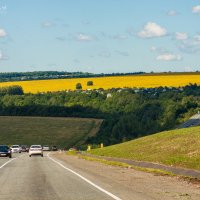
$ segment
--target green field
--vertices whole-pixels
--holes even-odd
[[[92,136],[96,134],[103,120],[92,119],[74,118],[70,118],[36,117],[5,117],[1,116],[0,119],[0,144],[9,144],[7,145],[16,144],[25,144],[29,145],[33,144],[50,145],[56,145],[60,147],[69,147],[80,144],[86,140],[88,136]]]
[[[147,161],[169,165],[200,170],[200,127],[192,127],[194,128],[189,128],[163,132],[149,136],[112,146],[101,149],[95,149],[91,151],[91,154],[103,156],[123,158],[127,159],[131,159],[141,161]]]

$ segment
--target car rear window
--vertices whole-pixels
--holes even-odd
[[[0,146],[0,151],[7,151],[9,149],[8,146]]]
[[[19,148],[19,145],[13,145],[12,148]]]
[[[31,146],[31,148],[41,148],[41,146],[39,145],[35,145]]]

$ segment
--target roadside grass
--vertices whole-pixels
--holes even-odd
[[[86,140],[88,136],[92,136],[95,135],[103,120],[94,119],[78,118],[67,118],[45,117],[14,117],[0,116],[0,143],[9,145],[14,144],[25,144],[29,145],[33,144],[50,145],[56,145],[59,147],[65,147],[69,148],[82,143]]]
[[[106,165],[120,167],[129,169],[133,169],[139,171],[144,171],[142,172],[150,173],[156,176],[167,176],[177,178],[179,179],[198,186],[198,188],[200,184],[200,180],[199,179],[187,176],[183,176],[174,174],[174,173],[163,170],[156,169],[152,168],[148,168],[140,167],[132,165],[127,164],[122,162],[110,161],[106,160],[102,158],[98,158],[90,157],[90,155],[82,155],[77,151],[70,151],[72,152],[67,152],[65,153],[69,156],[75,156],[79,158],[79,159],[83,159],[87,161],[89,161],[101,163]]]
[[[108,165],[121,167],[126,168],[133,169],[146,172],[151,173],[153,173],[157,175],[161,175],[176,176],[173,173],[162,170],[150,168],[136,167],[138,166],[130,165],[125,163],[113,161],[109,161],[104,159],[91,157],[87,156],[79,155],[78,157],[85,160],[90,161],[92,161],[102,163]]]
[[[140,161],[147,161],[162,164],[198,170],[200,170],[200,127],[194,127],[192,128],[180,129],[169,131],[167,131],[148,136],[137,139],[127,142],[103,148],[104,149],[94,149],[87,153],[95,155],[101,156],[122,158],[126,159],[130,159]]]

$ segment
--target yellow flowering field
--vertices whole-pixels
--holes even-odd
[[[0,83],[0,87],[7,86],[15,85],[19,85],[23,87],[25,93],[29,92],[33,93],[42,92],[52,91],[71,90],[75,90],[76,84],[81,83],[84,90],[87,89],[95,89],[102,88],[106,89],[113,88],[136,87],[140,88],[142,87],[149,88],[163,86],[172,86],[176,87],[188,85],[190,83],[196,83],[200,86],[200,74],[178,74],[173,75],[141,75],[119,76],[108,77],[90,78],[83,78],[65,79],[43,80],[26,81],[12,82],[4,82]],[[87,86],[87,81],[93,81],[94,85],[92,86]]]

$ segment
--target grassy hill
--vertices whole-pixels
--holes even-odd
[[[91,154],[103,156],[123,158],[127,159],[131,159],[141,161],[147,161],[159,163],[169,165],[195,169],[200,170],[200,127],[194,127],[192,128],[182,129],[170,131],[167,131],[156,134],[127,142],[116,145],[110,146],[103,149],[95,149],[91,151]]]
[[[103,120],[92,119],[74,118],[37,117],[0,117],[0,144],[9,144],[7,145],[16,144],[29,144],[27,145],[35,144],[39,144],[56,145],[62,147],[70,147],[74,145],[80,144],[86,140],[88,136],[92,136],[96,134]]]

